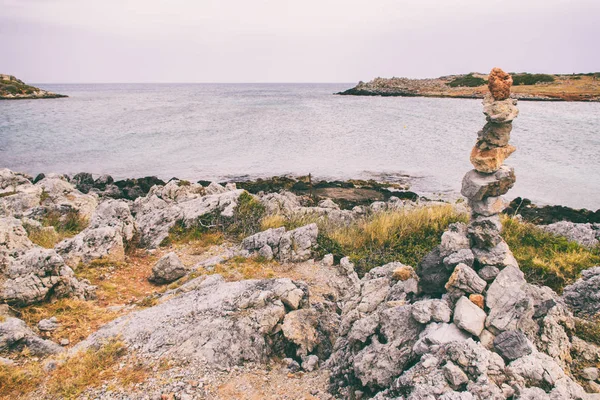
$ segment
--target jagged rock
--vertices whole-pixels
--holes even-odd
[[[509,98],[510,94],[511,87],[513,82],[512,76],[501,69],[496,67],[491,70],[491,71],[488,77],[488,87],[490,92],[492,96],[495,100],[504,100]]]
[[[513,121],[518,116],[519,112],[518,108],[516,107],[517,103],[517,99],[494,100],[493,97],[489,95],[483,98],[484,111],[483,111],[486,116],[488,122],[499,123],[505,123]]]
[[[178,203],[183,213],[183,221],[188,225],[192,225],[196,223],[199,217],[209,213],[219,212],[221,216],[230,218],[233,217],[234,211],[237,206],[239,197],[246,192],[241,189],[229,191],[223,188],[226,191],[215,194],[209,195]],[[207,187],[206,193],[210,193]]]
[[[98,204],[96,197],[89,194],[83,194],[62,177],[50,175],[34,185],[43,190],[45,199],[41,204],[44,209],[57,211],[62,214],[65,211],[76,210],[81,218],[90,220]]]
[[[223,193],[227,192],[227,189],[221,185],[215,182],[211,182],[205,189],[207,195],[223,194]]]
[[[3,257],[7,257],[9,255],[15,255],[31,248],[35,245],[29,240],[27,232],[23,226],[21,221],[15,218],[9,217],[0,218],[0,263]]]
[[[455,267],[460,264],[464,264],[472,268],[474,261],[474,255],[471,249],[462,249],[448,256],[443,259],[443,264],[446,269],[450,271],[454,271]]]
[[[278,193],[270,193],[259,196],[261,202],[265,207],[267,214],[278,214],[289,215],[293,213],[298,209],[302,207],[299,197],[290,192],[284,191]]]
[[[51,341],[42,339],[38,336],[20,319],[10,317],[0,322],[0,352],[11,351],[20,351],[26,346],[31,354],[35,356],[45,356],[58,353],[63,351],[62,347]]]
[[[315,370],[318,368],[319,362],[319,358],[315,355],[310,355],[304,358],[303,357],[303,361],[301,365],[303,370],[310,372]]]
[[[182,210],[176,205],[172,205],[161,199],[157,196],[149,193],[147,197],[140,197],[135,200],[132,209],[140,235],[140,244],[144,247],[152,249],[158,247],[163,240],[169,235],[169,230],[178,220],[182,218]]]
[[[152,274],[148,280],[158,283],[170,283],[186,275],[188,271],[187,269],[174,252],[170,252],[162,257],[152,268]]]
[[[309,259],[311,255],[312,249],[317,243],[318,229],[317,225],[313,223],[287,232],[280,239],[278,257],[282,262],[289,261],[295,262],[302,261]]]
[[[489,249],[472,248],[475,257],[476,263],[482,268],[486,266],[494,266],[499,269],[503,269],[507,267],[513,267],[518,268],[518,264],[507,244],[503,240],[494,247]]]
[[[478,271],[478,275],[488,283],[493,281],[500,272],[500,271],[497,267],[488,265],[489,266],[485,266]]]
[[[455,389],[468,382],[468,377],[461,368],[456,365],[449,360],[443,368],[444,374],[446,379],[450,384]]]
[[[289,310],[308,306],[308,290],[305,284],[288,279],[250,280],[234,282],[225,282],[221,279],[206,279],[196,289],[165,300],[156,306],[128,314],[105,325],[75,347],[73,351],[99,345],[108,338],[118,337],[144,357],[165,357],[190,361],[205,362],[216,368],[226,368],[248,362],[265,362],[280,346],[273,341],[284,340],[283,335],[276,332]]]
[[[109,199],[99,204],[94,213],[87,228],[92,229],[109,226],[115,228],[119,233],[124,241],[131,241],[136,233],[136,225],[128,204],[125,201]]]
[[[95,287],[89,285],[88,281],[80,281],[76,279],[72,270],[65,264],[63,259],[52,249],[45,249],[38,247],[34,247],[26,251],[5,259],[6,267],[0,277],[0,301],[16,305],[26,305],[45,300],[49,298],[74,297],[85,299],[93,298]]]
[[[500,355],[507,359],[512,361],[532,353],[533,349],[526,336],[521,331],[505,331],[496,336],[493,343],[495,348]]]
[[[322,262],[324,266],[333,266],[334,264],[334,258],[333,254],[328,254],[323,257]]]
[[[125,249],[123,239],[120,233],[116,228],[107,226],[96,228],[87,228],[77,235],[70,239],[66,239],[56,245],[55,249],[63,258],[69,266],[76,267],[81,263],[86,264],[97,259],[106,259],[111,261],[120,262],[124,261],[125,257]]]
[[[431,322],[420,335],[418,340],[413,347],[413,351],[417,354],[422,355],[426,353],[434,351],[441,345],[456,341],[463,341],[469,338],[471,336],[460,329],[453,323],[439,323]]]
[[[476,170],[482,173],[492,173],[498,171],[505,161],[517,148],[511,145],[508,145],[503,147],[498,147],[487,149],[482,149],[475,145],[471,151],[470,160]]]
[[[37,325],[38,329],[41,331],[53,331],[59,328],[60,326],[56,317],[50,317],[52,318],[40,320]]]
[[[482,293],[487,284],[473,269],[464,264],[458,264],[446,284],[446,290],[459,290],[468,293]]]
[[[581,377],[584,379],[593,381],[598,380],[599,376],[599,369],[595,367],[587,367],[589,368],[584,368],[581,372]]]
[[[285,358],[282,360],[288,370],[293,373],[300,371],[301,367],[299,363],[293,359],[291,358]]]
[[[265,245],[258,250],[258,255],[264,259],[267,260],[271,260],[274,258],[274,254],[272,249],[269,245]]]
[[[321,201],[320,201],[318,205],[319,207],[323,208],[334,209],[339,210],[340,207],[332,200],[330,199],[325,199]]]
[[[565,287],[563,293],[563,298],[566,303],[577,315],[581,316],[594,317],[600,312],[600,265],[581,272],[581,278],[574,283]]]
[[[93,174],[82,172],[72,176],[71,183],[80,191],[85,194],[87,194],[93,186],[95,182],[92,175]]]
[[[454,323],[460,328],[476,336],[479,336],[483,330],[486,317],[486,313],[479,307],[472,302],[467,298],[463,296],[457,301],[454,312]]]
[[[523,386],[531,387],[535,386],[539,387],[550,388],[548,391],[551,399],[579,399],[584,398],[585,393],[581,387],[572,380],[552,358],[542,353],[534,352],[532,354],[524,356],[513,361],[507,366],[507,373],[514,378],[516,384]]]
[[[512,122],[502,123],[498,123],[488,122],[481,131],[478,132],[477,146],[482,149],[490,149],[496,147],[502,147],[508,145],[512,128]]]
[[[492,248],[499,244],[503,240],[500,234],[502,230],[502,224],[498,215],[497,215],[487,217],[483,216],[477,216],[476,218],[472,219],[468,227],[469,236],[474,246],[474,247],[487,249],[488,248]]]
[[[317,331],[318,315],[316,311],[312,309],[300,309],[288,313],[285,317],[281,328],[284,336],[287,339],[298,346],[296,353],[298,357],[306,356],[312,351],[318,343],[318,335]]]
[[[437,299],[431,299],[429,300],[424,300],[414,303],[412,309],[412,317],[418,322],[422,324],[426,324],[433,320],[436,322],[449,322],[452,314],[452,311],[445,301]]]
[[[255,234],[244,239],[241,244],[242,248],[247,250],[252,251],[260,249],[266,245],[273,249],[273,254],[277,256],[279,249],[279,244],[283,235],[286,231],[285,227],[281,227],[279,228],[271,228],[261,232]]]
[[[543,389],[536,387],[530,388],[525,388],[521,390],[517,399],[520,400],[551,400],[549,396]]]
[[[513,168],[504,165],[495,172],[491,174],[484,174],[474,170],[467,172],[463,179],[461,193],[471,201],[480,201],[487,197],[495,197],[503,195],[507,193],[509,189],[513,186],[516,180]]]
[[[438,245],[437,247],[425,256],[419,264],[416,271],[418,275],[420,288],[424,293],[435,294],[443,293],[445,290],[445,285],[453,270],[448,270],[443,264],[443,258],[440,254],[440,249]]]
[[[574,241],[586,247],[594,247],[600,243],[600,228],[598,224],[582,223],[577,223],[566,221],[562,221],[551,224],[538,226],[543,230],[556,235],[563,236],[572,241]]]
[[[518,267],[510,267],[503,269],[488,289],[486,296],[486,302],[489,309],[488,317],[486,321],[486,327],[493,333],[499,333],[504,331],[513,330],[524,329],[526,324],[530,322],[534,312],[533,301],[528,295],[526,291],[527,284],[523,274]]]
[[[380,388],[389,385],[393,378],[399,375],[412,358],[412,347],[422,327],[412,317],[411,306],[404,303],[416,294],[417,282],[414,278],[404,281],[392,279],[393,271],[403,264],[391,263],[384,266],[372,269],[361,280],[359,293],[346,303],[343,310],[340,334],[335,344],[333,353],[328,361],[328,367],[331,371],[331,389],[343,397],[363,388]]]
[[[14,190],[18,186],[31,183],[27,177],[22,174],[16,173],[6,168],[2,168],[4,169],[0,169],[0,192],[5,192]]]
[[[471,208],[473,213],[477,215],[487,216],[491,216],[499,214],[509,205],[509,202],[501,196],[495,197],[487,197],[482,200],[470,200],[469,205]]]
[[[161,189],[153,193],[155,193],[164,200],[168,201],[181,202],[202,197],[205,193],[204,187],[197,183],[191,183],[175,179],[170,181]]]
[[[261,250],[264,246],[268,246],[272,249],[273,256],[283,262],[290,261],[294,262],[305,261],[311,257],[313,247],[317,244],[318,228],[316,224],[311,224],[286,232],[285,228],[269,229],[246,238],[242,241],[242,248],[251,251]]]
[[[462,223],[454,223],[449,225],[448,229],[442,234],[440,248],[440,254],[442,257],[446,257],[454,253],[464,249],[469,249],[470,245],[469,240],[467,236],[467,226]]]
[[[104,174],[97,178],[94,182],[93,187],[100,190],[105,190],[108,184],[109,185],[110,185],[114,183],[114,181],[113,177],[107,174]]]

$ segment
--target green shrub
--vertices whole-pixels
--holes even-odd
[[[521,74],[517,74],[513,75],[513,85],[533,85],[539,83],[547,83],[554,82],[555,80],[554,76],[546,74],[534,74],[525,73]]]
[[[453,87],[476,87],[484,85],[488,82],[480,77],[475,77],[472,73],[465,76],[457,78],[447,84],[448,86]]]

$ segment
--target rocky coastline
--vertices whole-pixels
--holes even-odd
[[[64,98],[68,96],[51,92],[32,86],[26,84],[12,75],[0,74],[0,100],[14,100],[39,99]]]
[[[111,176],[41,174],[35,177],[5,169],[0,169],[0,398],[46,399],[67,398],[170,400],[208,399],[493,400],[596,400],[600,398],[600,226],[597,212],[538,207],[519,199],[509,204],[504,198],[516,180],[516,171],[503,163],[516,149],[510,143],[512,120],[518,116],[517,101],[509,96],[513,77],[495,68],[490,77],[490,94],[482,101],[488,122],[478,135],[470,156],[474,169],[465,174],[461,190],[467,201],[444,202],[425,199],[402,185],[366,181],[316,181],[309,177],[278,177],[246,182],[191,182],[174,178],[166,182],[154,177],[115,181]],[[527,219],[546,224],[540,227],[523,221]]]
[[[487,92],[486,83],[489,75],[478,73],[471,73],[467,75],[453,75],[430,79],[390,78],[376,78],[368,82],[360,82],[353,88],[337,93],[339,95],[398,97],[422,97],[476,99],[483,99]],[[576,74],[572,75],[548,75],[553,78],[553,82],[544,82],[514,86],[511,96],[516,99],[524,101],[575,101],[596,102],[600,101],[600,79],[594,74]],[[452,82],[462,82],[466,78],[473,78],[465,83],[458,83],[457,87]]]

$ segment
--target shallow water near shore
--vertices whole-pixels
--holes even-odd
[[[154,175],[164,179],[216,180],[249,179],[284,174],[307,175],[328,179],[367,178],[401,180],[408,176],[411,189],[423,195],[440,193],[452,197],[458,193],[463,175],[470,169],[469,153],[485,121],[480,100],[388,97],[335,96],[331,94],[354,86],[350,84],[74,84],[58,85],[40,84],[44,89],[71,96],[65,99],[0,101],[0,166],[33,174],[41,172],[112,174],[116,179]],[[535,202],[591,209],[600,209],[600,103],[519,102],[520,116],[515,120],[511,142],[519,149],[506,162],[516,168],[517,182],[507,197],[526,196]]]

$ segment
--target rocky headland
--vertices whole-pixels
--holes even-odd
[[[401,186],[361,181],[327,182],[285,177],[237,183],[193,182],[175,179],[166,182],[154,177],[116,181],[109,176],[47,174],[34,177],[4,169],[0,171],[0,398],[189,399],[371,399],[383,400],[600,399],[600,254],[598,212],[536,207],[519,198],[510,204],[504,198],[516,180],[516,172],[503,163],[516,149],[510,142],[513,120],[518,116],[517,101],[509,96],[513,77],[494,68],[483,104],[488,121],[479,133],[470,156],[474,169],[465,174],[461,191],[467,200],[450,203],[425,199]]]
[[[36,99],[61,98],[69,96],[54,93],[35,87],[26,84],[12,75],[0,74],[0,100]]]
[[[471,73],[463,75],[453,75],[430,79],[390,78],[376,78],[368,82],[359,82],[355,87],[339,93],[341,95],[425,97],[454,98],[470,98],[475,99],[484,98],[488,90],[487,88],[488,74]],[[521,100],[544,101],[600,101],[600,73],[564,75],[532,74],[512,74],[518,80],[512,88],[512,97]]]

